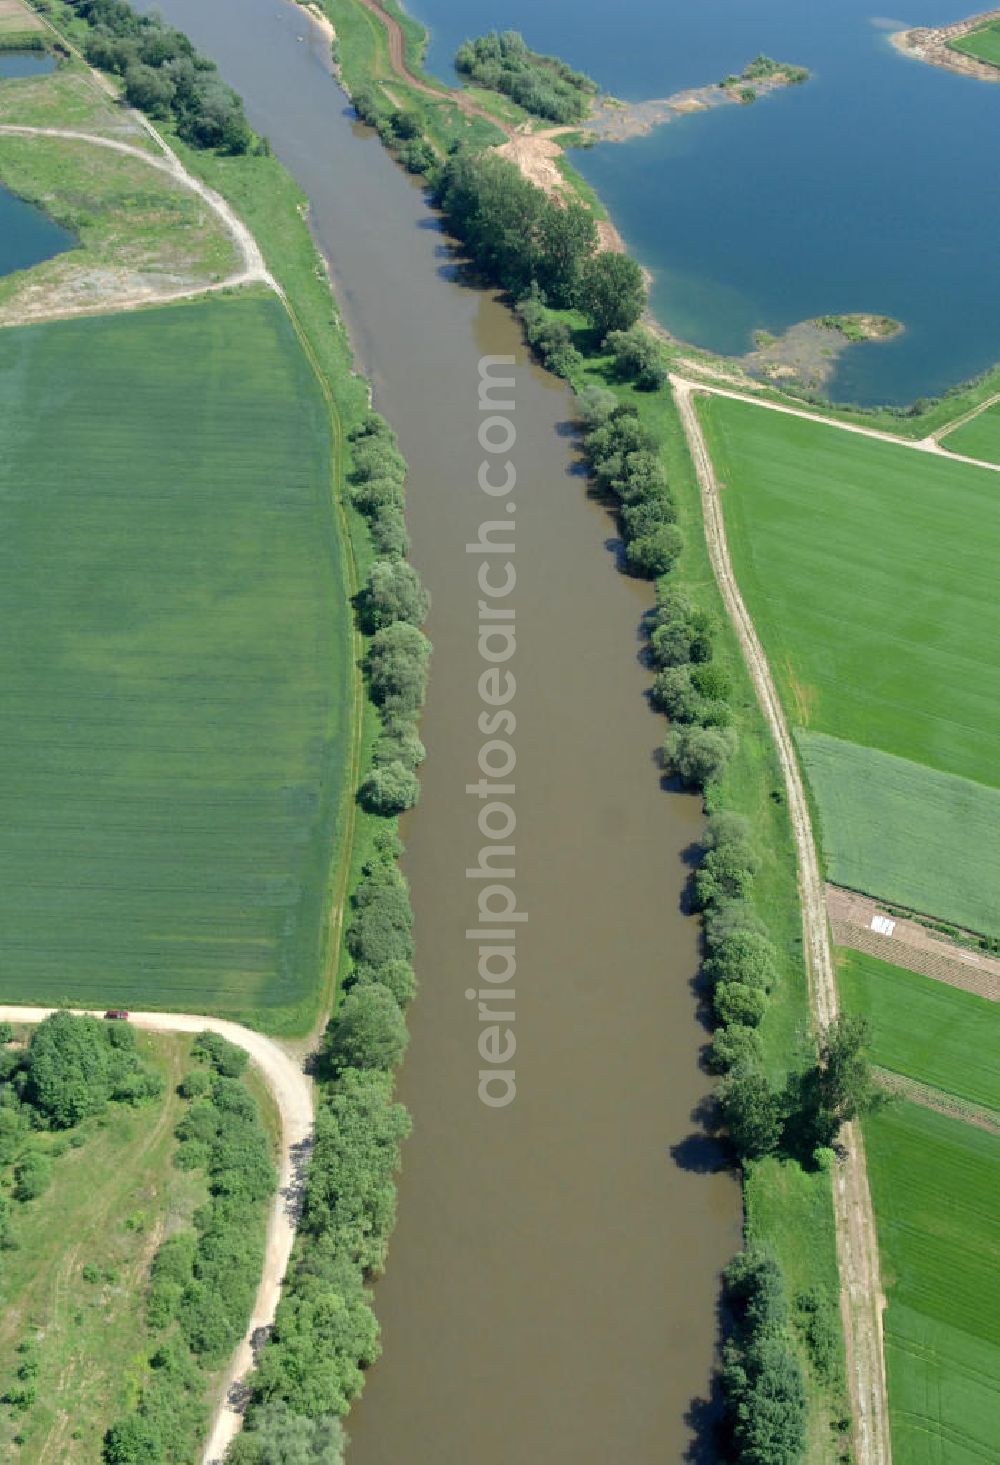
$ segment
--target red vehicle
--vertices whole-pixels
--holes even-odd
[[[129,1018],[129,1014],[128,1010],[120,1009],[110,1009],[105,1012],[105,1020],[123,1020],[127,1021]]]

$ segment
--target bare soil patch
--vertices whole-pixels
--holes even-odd
[[[889,916],[894,925],[890,935],[872,928],[872,921],[886,917],[886,906],[868,897],[832,884],[826,884],[826,903],[834,940],[838,945],[861,951],[897,966],[965,990],[992,1001],[1000,1001],[1000,959],[981,952],[972,951],[929,929],[918,921]]]
[[[43,23],[34,12],[17,0],[0,0],[0,35],[44,30]]]

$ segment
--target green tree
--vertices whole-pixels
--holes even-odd
[[[589,318],[595,330],[602,338],[614,331],[627,331],[639,320],[645,304],[645,292],[641,269],[628,255],[602,250],[587,260],[582,269],[578,294],[580,307]]]
[[[368,812],[387,817],[401,813],[415,806],[419,798],[420,784],[414,772],[397,759],[373,768],[361,785],[358,791],[359,802]]]
[[[292,1413],[284,1404],[272,1404],[254,1411],[248,1425],[231,1445],[226,1457],[226,1465],[342,1465],[346,1440],[340,1421],[335,1415],[327,1415],[314,1419]]]
[[[621,380],[634,381],[639,390],[654,391],[663,386],[667,379],[667,370],[662,349],[650,332],[637,324],[626,330],[611,331],[603,345],[614,357],[615,372]]]
[[[737,1071],[720,1085],[719,1100],[730,1139],[741,1159],[755,1159],[774,1152],[782,1133],[782,1116],[779,1098],[772,1089],[766,1077],[760,1073]]]
[[[348,993],[328,1029],[324,1043],[324,1052],[329,1066],[335,1074],[351,1068],[389,1071],[397,1066],[405,1051],[409,1038],[404,1017],[394,996],[387,988],[376,982],[355,987]]]
[[[660,524],[626,544],[626,560],[629,570],[637,576],[652,579],[667,573],[676,561],[683,547],[683,536],[675,524]]]
[[[132,1415],[112,1426],[106,1433],[103,1443],[103,1459],[106,1465],[161,1465],[160,1440],[149,1421],[138,1415]]]
[[[426,690],[431,644],[416,626],[398,621],[376,632],[370,643],[367,662],[372,698],[389,712],[413,712],[422,706]]]
[[[538,281],[552,306],[564,308],[574,304],[585,262],[597,248],[598,238],[596,224],[588,209],[574,201],[563,206],[551,199],[542,217],[539,233]]]
[[[316,1136],[302,1220],[303,1231],[357,1264],[367,1276],[380,1274],[384,1267],[388,1240],[395,1223],[396,1205],[394,1178],[400,1162],[400,1146],[410,1133],[410,1119],[403,1105],[392,1102],[392,1080],[388,1074],[372,1069],[347,1068],[317,1115]],[[359,992],[375,990],[362,987]]]
[[[404,561],[397,559],[375,560],[370,571],[368,584],[361,596],[363,621],[366,630],[376,631],[395,622],[405,622],[419,627],[427,617],[430,600],[415,569]]]
[[[128,103],[155,118],[169,117],[174,94],[174,88],[167,73],[137,61],[130,64],[125,72],[125,96]]]
[[[722,775],[735,749],[736,739],[734,729],[686,726],[671,729],[663,745],[664,760],[668,771],[676,774],[689,787],[702,788]]]
[[[392,992],[401,1008],[406,1007],[416,994],[417,986],[416,978],[412,965],[403,959],[396,958],[377,968],[366,965],[357,965],[351,973],[352,984],[359,985],[378,981]]]
[[[49,1015],[34,1031],[28,1048],[25,1099],[43,1115],[54,1128],[69,1128],[87,1116],[101,1112],[110,1097],[109,1047],[102,1024],[95,1019],[75,1016],[66,1010]]]

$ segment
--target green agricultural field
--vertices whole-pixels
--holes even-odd
[[[698,404],[720,481],[735,570],[768,655],[791,722],[809,734],[800,741],[818,808],[831,879],[982,929],[998,930],[992,871],[1000,872],[999,803],[987,786],[1000,781],[995,711],[1000,705],[1000,603],[995,592],[995,563],[1000,550],[1000,481],[994,472],[736,401],[709,397]]]
[[[994,22],[969,33],[948,43],[951,48],[1000,68],[1000,24]]]
[[[819,809],[819,820],[828,876],[837,883],[981,932],[1000,936],[1000,915],[995,894],[1000,885],[1000,791],[817,732],[798,731],[797,746]]]
[[[244,296],[149,312],[0,331],[0,601],[5,628],[0,664],[4,817],[0,825],[0,987],[3,1000],[151,1006],[259,1015],[270,1026],[308,1022],[319,984],[326,891],[350,741],[352,674],[349,605],[331,498],[330,432],[326,407],[285,313],[275,298]]]
[[[1000,705],[1000,611],[995,568],[1000,552],[1000,479],[995,473],[732,400],[712,398],[699,404],[719,477],[726,485],[724,503],[735,569],[794,722],[986,784],[998,782],[997,709]]]
[[[996,1443],[1000,1436],[1000,1232],[995,1221],[1000,1210],[1000,1138],[969,1125],[902,1102],[867,1120],[865,1127],[872,1193],[878,1223],[883,1282],[886,1288],[885,1343],[894,1459],[909,1465],[981,1465],[996,1458]]]
[[[1000,1110],[1000,1069],[996,1060],[1000,1049],[1000,1004],[895,966],[859,951],[840,951],[839,984],[846,1010],[867,1016],[871,1025],[870,1057],[877,1065],[936,1087],[976,1104]]]
[[[1000,464],[1000,403],[982,412],[970,421],[942,439],[942,445],[954,452]]]

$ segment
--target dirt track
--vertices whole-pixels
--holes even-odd
[[[718,484],[693,402],[693,392],[708,391],[731,397],[741,394],[692,383],[672,375],[671,383],[700,486],[706,538],[711,562],[727,611],[734,625],[757,696],[775,743],[784,778],[797,855],[805,953],[815,1028],[821,1032],[838,1014],[838,998],[822,882],[808,806],[794,747],[764,650],[742,598],[731,564]],[[843,1129],[844,1158],[838,1165],[834,1181],[835,1213],[848,1379],[854,1425],[854,1447],[858,1465],[889,1465],[891,1458],[882,1323],[885,1300],[880,1283],[878,1243],[860,1127],[853,1123]]]
[[[723,387],[707,381],[692,382],[672,374],[671,381],[677,386],[702,393],[750,403],[756,407],[800,418],[850,433],[863,436],[952,461],[965,463],[1000,473],[1000,465],[949,451],[937,439],[953,430],[956,425],[969,421],[993,404],[998,398],[991,398],[960,418],[940,429],[936,434],[917,440],[901,437],[880,429],[870,428],[844,421],[809,410],[759,398],[748,392]]]
[[[241,269],[220,281],[178,290],[137,292],[133,295],[125,292],[108,302],[108,309],[117,312],[143,304],[152,304],[193,297],[229,288],[259,283],[281,293],[266,265],[255,238],[221,196],[187,171],[155,130],[142,119],[143,124],[163,150],[159,157],[132,145],[98,135],[75,130],[0,123],[0,135],[46,137],[84,143],[126,155],[169,176],[182,187],[196,194],[221,221],[235,244],[242,261]],[[76,313],[93,313],[93,307],[83,307],[78,311],[60,308],[57,300],[45,317],[38,315],[33,319],[56,318]]]
[[[217,1413],[203,1459],[205,1465],[221,1462],[228,1445],[240,1429],[239,1392],[240,1383],[253,1366],[253,1340],[272,1325],[293,1243],[304,1164],[312,1137],[313,1119],[312,1085],[301,1067],[279,1044],[263,1035],[226,1020],[192,1014],[132,1012],[129,1021],[143,1031],[196,1034],[209,1029],[245,1050],[265,1079],[278,1107],[281,1125],[279,1187],[268,1226],[264,1268],[248,1332],[230,1363],[224,1386],[225,1401]],[[0,1021],[36,1024],[55,1009],[40,1007],[0,1006]],[[92,1012],[92,1016],[103,1017],[103,1012]]]

